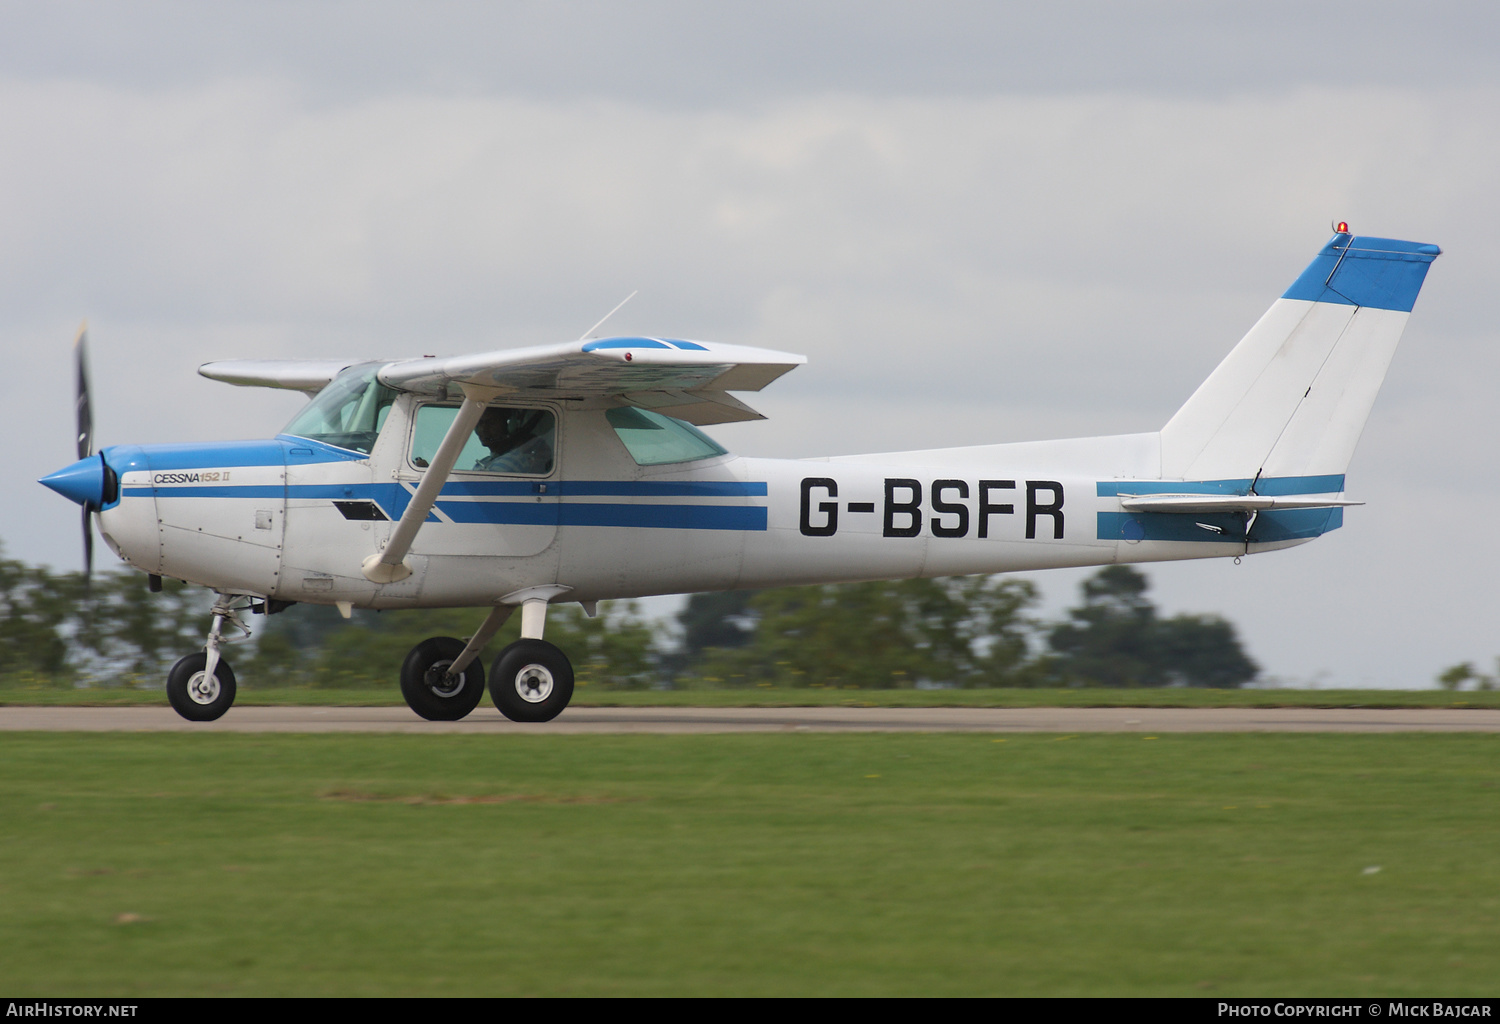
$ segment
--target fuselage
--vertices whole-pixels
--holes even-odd
[[[382,549],[422,478],[416,413],[434,400],[404,393],[394,400],[367,452],[285,434],[266,441],[108,448],[103,460],[118,476],[118,497],[100,511],[101,532],[120,557],[139,570],[231,592],[281,600],[383,608],[491,605],[510,594],[541,586],[566,588],[557,599],[579,601],[768,586],[1003,572],[1130,561],[1232,556],[1300,543],[1341,524],[1338,508],[1188,516],[1122,511],[1121,496],[1160,493],[1247,494],[1253,480],[1163,481],[1158,433],[809,460],[774,460],[720,455],[642,466],[601,409],[535,402],[556,415],[555,457],[547,471],[510,475],[455,469],[410,550],[411,575],[395,583],[374,583],[361,574],[361,561]],[[1259,494],[1323,494],[1343,491],[1343,476],[1254,481]]]

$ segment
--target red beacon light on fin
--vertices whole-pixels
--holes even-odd
[[[1334,228],[1335,232],[1341,234],[1346,234],[1350,233],[1349,227],[1347,222],[1340,221],[1335,223]]]

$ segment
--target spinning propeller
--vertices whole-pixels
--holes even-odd
[[[93,430],[87,354],[87,322],[81,326],[74,345],[76,375],[75,398],[77,454],[80,460],[89,459],[93,454]],[[82,504],[82,527],[84,562],[84,579],[86,588],[91,581],[93,541],[92,514],[99,508],[95,502],[86,499]]]
[[[76,380],[76,393],[75,397],[77,462],[44,478],[40,482],[82,506],[82,518],[85,586],[89,583],[91,575],[93,542],[92,515],[114,500],[118,491],[118,478],[101,455],[95,455],[93,449],[93,428],[87,354],[87,323],[80,328],[74,345]]]

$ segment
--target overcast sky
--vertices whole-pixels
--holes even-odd
[[[1492,407],[1500,366],[1489,296],[1500,265],[1495,175],[1500,163],[1500,17],[1484,4],[890,3],[112,3],[0,3],[0,335],[13,385],[0,413],[13,472],[0,520],[7,555],[71,569],[79,560],[75,508],[30,481],[71,461],[68,345],[80,319],[90,318],[100,444],[270,436],[295,412],[300,397],[210,383],[194,372],[207,359],[268,356],[408,356],[571,340],[636,288],[611,332],[696,337],[806,352],[812,361],[751,401],[772,420],[711,431],[743,454],[791,457],[1157,429],[1327,240],[1330,225],[1443,245],[1350,471],[1346,527],[1304,548],[1247,559],[1149,567],[1157,600],[1165,609],[1227,615],[1270,676],[1325,685],[1426,686],[1448,664],[1500,656],[1495,571],[1500,542],[1484,525],[1500,488]],[[1074,602],[1081,571],[1038,576],[1054,611]]]

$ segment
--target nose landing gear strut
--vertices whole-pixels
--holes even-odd
[[[250,597],[218,593],[212,611],[213,619],[204,650],[189,655],[179,660],[168,673],[166,688],[169,701],[178,714],[191,721],[210,721],[218,719],[232,706],[237,693],[235,676],[228,663],[221,658],[220,649],[222,644],[244,641],[252,634],[238,614],[251,606]],[[225,638],[223,630],[227,623],[243,635]]]

